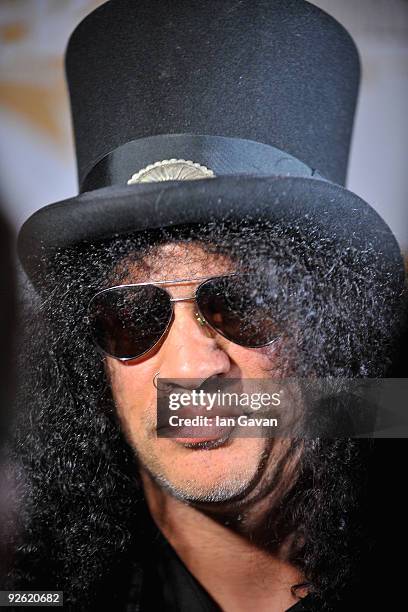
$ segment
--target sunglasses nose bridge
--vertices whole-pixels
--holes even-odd
[[[196,296],[188,296],[190,297],[170,298],[171,305],[172,304],[178,302],[196,302]],[[207,321],[203,318],[197,307],[195,314],[196,319],[200,326],[204,326],[207,325]],[[174,315],[174,306],[173,308],[173,317]]]
[[[191,297],[170,298],[170,302],[172,303],[177,302],[191,301],[195,301],[195,296],[191,296]]]

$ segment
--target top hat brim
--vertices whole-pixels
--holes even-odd
[[[391,230],[375,210],[358,196],[337,184],[315,178],[280,176],[267,177],[237,175],[186,181],[167,181],[126,185],[114,185],[83,193],[73,198],[45,206],[34,213],[23,225],[18,235],[18,253],[26,272],[36,286],[39,274],[58,249],[89,243],[144,230],[171,227],[184,224],[205,224],[212,221],[268,220],[281,226],[290,226],[318,241],[334,242],[339,252],[349,249],[375,255],[375,264],[386,280],[399,288],[404,281],[404,266],[399,246]]]

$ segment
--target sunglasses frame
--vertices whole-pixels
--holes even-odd
[[[125,362],[141,358],[153,350],[163,339],[167,333],[174,319],[174,303],[186,301],[195,301],[198,317],[198,322],[206,325],[216,333],[233,343],[246,348],[256,349],[271,345],[281,338],[281,334],[269,341],[261,345],[252,346],[231,340],[228,336],[221,331],[217,329],[209,322],[203,314],[196,299],[196,295],[201,287],[211,280],[229,277],[238,277],[244,275],[241,273],[232,273],[228,274],[169,280],[148,281],[139,283],[123,284],[106,288],[98,292],[88,301],[87,314],[86,318],[88,325],[90,321],[89,314],[92,302],[100,295],[117,289],[134,287],[153,286],[171,285],[193,283],[197,281],[201,281],[195,289],[193,296],[187,297],[173,298],[164,286],[163,290],[168,294],[171,307],[171,315],[167,324],[159,339],[148,349],[142,353],[131,357],[118,357],[109,353],[98,344],[92,333],[91,334],[92,339],[98,350],[107,355],[121,362]]]

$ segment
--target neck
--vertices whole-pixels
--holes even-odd
[[[266,611],[283,612],[299,601],[291,592],[291,586],[304,581],[304,575],[277,554],[275,555],[258,548],[248,539],[216,521],[197,509],[175,498],[157,485],[145,471],[141,470],[145,495],[151,515],[156,524],[189,570],[222,609],[226,612],[232,611],[237,612],[255,608],[261,612]],[[298,592],[302,597],[305,593]]]

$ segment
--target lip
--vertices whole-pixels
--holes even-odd
[[[191,419],[197,417],[208,417],[205,424],[201,422],[192,426],[191,424],[171,425],[167,424],[157,429],[157,433],[158,437],[166,437],[171,439],[178,443],[188,446],[194,446],[212,442],[214,443],[229,438],[236,425],[231,426],[219,425],[215,423],[215,415],[199,414],[195,411],[183,410],[183,413],[177,413],[177,417]],[[225,413],[219,416],[227,416]],[[230,413],[228,416],[235,416]]]
[[[194,450],[212,450],[227,445],[230,439],[233,430],[224,435],[220,437],[212,439],[204,438],[173,438],[177,443],[187,448]]]

